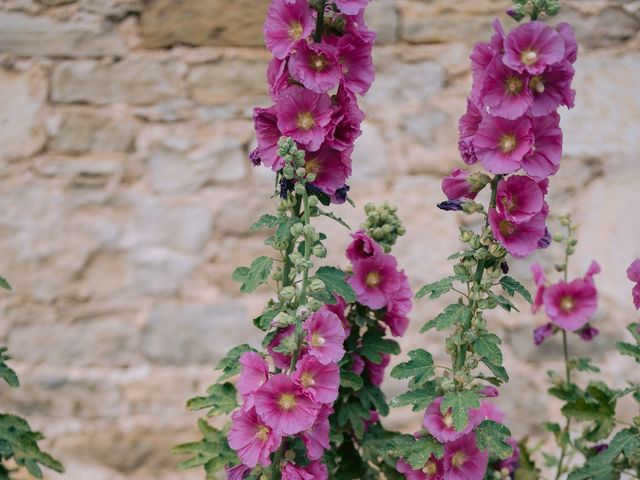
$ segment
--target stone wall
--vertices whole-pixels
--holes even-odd
[[[0,270],[14,285],[15,293],[1,295],[0,343],[8,343],[24,385],[19,391],[0,390],[1,406],[24,415],[47,434],[46,446],[68,466],[68,480],[202,478],[202,473],[177,473],[170,446],[196,437],[195,415],[184,411],[184,401],[214,380],[213,364],[232,344],[257,339],[248,319],[259,310],[269,292],[243,297],[230,279],[233,268],[266,251],[261,236],[247,230],[259,212],[271,209],[272,175],[251,168],[245,158],[253,143],[251,107],[267,102],[264,73],[268,56],[262,46],[261,27],[267,0],[4,0],[0,1]],[[379,33],[377,82],[363,102],[368,118],[354,156],[353,198],[359,206],[372,199],[396,202],[409,231],[396,250],[415,286],[438,278],[450,268],[444,260],[455,247],[459,217],[436,210],[441,176],[460,164],[456,147],[456,126],[470,84],[468,58],[472,42],[489,37],[491,20],[508,6],[508,0],[372,0],[369,22]],[[640,255],[640,165],[640,2],[636,0],[572,0],[560,17],[574,24],[583,51],[577,66],[578,107],[563,116],[567,152],[561,172],[552,182],[551,210],[573,212],[582,226],[582,240],[571,272],[582,274],[593,256],[600,261],[605,271],[597,280],[603,294],[596,324],[604,333],[589,347],[613,382],[639,371],[611,351],[612,343],[622,335],[621,326],[635,318],[623,270],[632,258]],[[560,349],[553,341],[540,350],[532,347],[530,330],[542,321],[524,310],[519,314],[491,318],[506,339],[507,365],[514,378],[501,397],[516,434],[540,433],[537,420],[557,406],[545,397],[545,369],[560,366]],[[405,349],[425,345],[441,353],[440,338],[417,335],[417,328],[444,305],[423,300],[416,308],[412,332],[402,341]],[[348,242],[347,230],[331,225],[332,262],[342,262],[341,250]],[[420,419],[406,411],[396,411],[388,424],[411,430]],[[354,226],[363,218],[361,210],[345,206],[335,209]],[[528,278],[528,260],[513,266],[517,278]],[[551,269],[555,251],[535,256]],[[396,394],[403,385],[389,381],[389,394]]]

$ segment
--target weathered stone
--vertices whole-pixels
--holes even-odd
[[[40,3],[47,6],[57,6],[70,4],[75,2],[78,0],[37,0],[39,4]]]
[[[68,153],[105,152],[127,152],[132,149],[135,136],[135,126],[131,121],[118,115],[112,115],[93,110],[81,109],[65,111],[62,115],[61,121],[54,134],[50,145],[52,149]]]
[[[143,4],[142,0],[81,0],[80,4],[82,8],[90,12],[105,16],[109,18],[119,19],[130,13],[140,13],[143,9]]]
[[[269,1],[262,0],[151,0],[143,12],[141,19],[141,28],[144,44],[148,47],[163,47],[179,43],[191,45],[263,46],[262,28]]]
[[[140,295],[176,295],[197,264],[197,258],[163,247],[143,247],[133,251],[130,255],[132,273],[131,288]]]
[[[36,66],[24,71],[8,70],[0,67],[0,103],[2,107],[0,111],[0,158],[7,159],[14,159],[28,156],[36,153],[44,146],[46,135],[43,123],[43,107],[47,94],[47,81],[42,70]]]
[[[370,3],[365,12],[367,25],[370,29],[376,32],[376,45],[385,45],[394,44],[397,40],[399,24],[398,19],[398,14],[393,0],[379,0]]]
[[[556,21],[565,21],[571,24],[575,31],[576,36],[580,46],[590,48],[602,48],[617,45],[632,39],[640,30],[640,18],[636,15],[626,12],[622,5],[607,6],[604,2],[599,2],[601,8],[594,12],[581,12],[580,3],[576,2],[572,8],[563,8]]]
[[[266,79],[266,61],[255,61],[234,59],[208,64],[196,65],[191,70],[187,80],[192,98],[199,103],[210,104],[245,104],[254,105],[259,100],[268,98],[268,93]]]
[[[45,16],[33,17],[18,13],[6,13],[0,12],[0,43],[3,51],[25,56],[83,57],[122,56],[126,54],[127,50],[123,42],[113,28],[106,24],[90,20],[83,20],[64,22],[57,21]]]
[[[109,63],[100,63],[92,61],[64,62],[58,65],[53,72],[51,99],[56,102],[67,103],[84,103],[103,104],[123,102],[142,105],[158,102],[181,96],[182,88],[180,77],[176,66],[169,63],[150,60],[137,60],[127,59],[119,62]]]
[[[143,350],[149,359],[160,364],[176,365],[207,364],[212,365],[226,354],[227,350],[237,344],[247,342],[251,337],[246,329],[237,329],[238,325],[247,324],[250,320],[241,305],[229,303],[219,304],[183,304],[172,302],[165,302],[154,305],[149,317],[143,338]]]

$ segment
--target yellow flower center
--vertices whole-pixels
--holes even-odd
[[[373,271],[369,273],[368,273],[366,277],[366,285],[369,287],[377,287],[381,282],[381,277],[378,271]]]
[[[537,53],[533,50],[526,50],[522,52],[521,56],[521,60],[525,65],[529,65],[529,66],[534,64],[538,61],[538,57]]]
[[[510,153],[514,151],[517,145],[517,141],[515,136],[506,134],[501,137],[500,143],[500,150],[504,153]]]
[[[266,426],[262,425],[258,425],[257,427],[257,431],[255,435],[255,439],[256,438],[263,442],[266,442],[268,438],[269,433],[269,429]]]
[[[313,116],[310,112],[300,112],[297,116],[297,121],[296,123],[298,127],[304,130],[309,130],[314,127],[315,123]]]
[[[567,313],[572,311],[575,305],[574,299],[570,296],[566,296],[561,298],[560,307],[564,312],[568,312]]]
[[[303,32],[303,28],[300,22],[292,22],[294,23],[290,24],[290,28],[288,32],[289,36],[295,40],[299,40],[301,37]]]
[[[539,94],[540,94],[544,93],[545,89],[544,82],[542,77],[543,76],[537,75],[533,77],[532,77],[529,83],[530,89],[535,92]]]
[[[465,463],[467,459],[465,453],[461,451],[457,451],[453,456],[451,460],[452,467],[453,466],[457,468],[461,468]]]
[[[522,92],[523,87],[523,83],[521,79],[517,77],[508,77],[505,81],[505,89],[508,94],[513,95],[517,95]]]
[[[512,201],[514,200],[506,197],[503,197],[501,201],[506,211],[511,212],[513,212],[516,208],[517,207],[516,202]]]
[[[311,158],[313,159],[308,159],[305,163],[305,169],[309,172],[314,173],[317,175],[321,170],[321,166],[317,158]]]
[[[312,55],[310,59],[309,64],[313,69],[319,72],[323,71],[327,66],[327,62],[325,58],[321,55],[317,54],[313,55]]]
[[[451,428],[453,425],[453,420],[452,415],[450,411],[449,411],[443,416],[442,420],[446,427]]]
[[[286,411],[292,410],[296,406],[296,402],[295,398],[293,394],[288,393],[287,394],[283,394],[279,397],[278,403],[281,408]]]
[[[312,334],[311,341],[311,345],[314,347],[320,347],[324,345],[326,340],[322,337],[317,333],[317,332]]]
[[[426,475],[431,476],[435,475],[437,472],[437,467],[436,463],[432,461],[428,461],[422,471],[426,474]]]
[[[514,234],[515,230],[514,225],[510,222],[506,220],[501,220],[498,227],[500,232],[503,236],[508,237]]]
[[[315,385],[315,381],[312,374],[308,372],[302,374],[300,379],[303,386],[306,388],[310,387]]]

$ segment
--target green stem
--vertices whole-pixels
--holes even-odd
[[[282,285],[283,288],[291,285],[293,280],[290,277],[292,263],[290,259],[290,255],[292,254],[296,244],[296,239],[292,238],[285,252],[284,258],[283,258]],[[296,195],[296,203],[293,209],[292,213],[292,217],[299,217],[300,215],[301,206],[302,202],[300,197]]]
[[[317,15],[316,27],[314,37],[314,41],[319,44],[322,40],[324,25],[324,17],[326,2],[323,0],[320,4]]]

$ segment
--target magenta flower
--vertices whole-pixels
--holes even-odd
[[[326,94],[320,94],[298,86],[291,86],[281,92],[276,99],[275,105],[277,120],[277,126],[283,135],[292,137],[296,141],[302,144],[308,151],[317,151],[324,141],[331,121],[332,113],[331,98]]]
[[[275,348],[279,346],[283,340],[292,336],[295,332],[295,325],[291,325],[284,329],[280,330],[268,346],[267,349],[277,368],[284,369],[289,369],[291,361],[291,356],[275,351]]]
[[[337,49],[339,62],[342,66],[342,71],[344,78],[344,86],[350,91],[364,96],[369,90],[375,78],[375,69],[372,57],[372,49],[373,43],[356,35],[351,34],[347,34],[340,37],[330,37],[329,41],[335,44]],[[330,40],[337,38],[333,42]]]
[[[475,409],[471,409],[469,412],[470,418],[473,418],[475,422],[480,423],[485,420],[490,420],[498,423],[502,423],[504,419],[505,415],[503,411],[496,405],[493,402],[482,400],[479,408]]]
[[[334,295],[336,302],[335,304],[327,304],[322,307],[322,309],[330,312],[336,315],[340,320],[345,330],[345,336],[348,337],[350,330],[350,326],[345,314],[347,305],[345,300],[339,295]]]
[[[513,453],[510,457],[505,460],[502,460],[496,464],[496,469],[499,471],[505,468],[509,473],[513,474],[518,467],[520,458],[520,450],[517,443],[516,439],[511,437],[506,440],[507,443],[511,445],[513,449]]]
[[[534,345],[539,346],[545,341],[552,336],[555,332],[555,328],[552,323],[548,323],[535,329],[534,329],[533,333]]]
[[[345,338],[345,332],[340,319],[338,316],[326,310],[320,310],[307,319],[303,324],[303,328],[306,333],[306,339],[310,355],[314,357],[321,363],[325,365],[334,362],[340,361],[344,355],[345,351],[343,345]]]
[[[305,40],[302,40],[294,46],[288,65],[291,76],[307,88],[318,93],[325,93],[337,86],[342,78],[342,69],[338,60],[336,48],[328,44],[310,43]]]
[[[365,368],[365,362],[360,355],[356,354],[351,354],[352,360],[352,369],[356,374],[361,375]]]
[[[537,263],[531,264],[531,270],[533,274],[534,282],[537,288],[536,293],[532,307],[532,312],[537,313],[543,305],[543,297],[545,289],[545,277],[543,269],[541,265]]]
[[[525,258],[538,248],[538,243],[545,235],[546,231],[545,222],[545,216],[541,213],[536,215],[527,222],[517,224],[509,220],[503,215],[493,208],[489,213],[489,222],[494,236],[514,258]]]
[[[314,475],[306,471],[303,467],[296,466],[291,463],[287,463],[283,468],[281,474],[281,480],[314,480]]]
[[[274,56],[268,64],[267,75],[270,97],[274,99],[285,89],[290,85],[289,78],[288,63],[288,59],[277,59]]]
[[[411,310],[413,305],[412,301],[413,295],[408,279],[403,271],[399,274],[401,286],[388,301],[386,313],[383,320],[388,325],[393,336],[400,337],[404,335],[408,327],[409,323],[408,315]]]
[[[347,248],[346,253],[346,257],[352,262],[376,256],[384,252],[378,243],[366,234],[364,230],[359,230],[351,235],[353,239],[351,243]]]
[[[320,405],[303,392],[302,388],[286,375],[278,374],[271,377],[254,395],[256,411],[266,426],[272,428],[275,433],[281,435],[294,435],[310,428],[314,423],[320,409]]]
[[[305,167],[307,171],[315,174],[316,178],[312,184],[328,195],[332,195],[343,186],[351,174],[351,157],[352,149],[341,151],[336,150],[324,143],[317,151],[311,152],[307,152],[306,157]]]
[[[478,129],[483,117],[482,113],[475,104],[469,98],[467,101],[467,112],[460,118],[458,126],[459,130],[459,140],[458,145],[461,156],[464,162],[469,165],[476,163],[478,161],[473,144],[472,140]]]
[[[461,437],[456,440],[445,444],[444,449],[444,477],[448,480],[476,480],[484,478],[488,463],[488,451],[482,452],[477,448],[476,438],[474,432]]]
[[[579,330],[577,332],[582,340],[589,342],[593,340],[600,333],[599,330],[587,323],[586,325]]]
[[[341,84],[335,97],[335,105],[330,129],[327,135],[327,144],[333,148],[340,151],[347,150],[352,148],[357,138],[362,134],[361,125],[365,117],[364,113],[359,107],[355,95],[347,89]]]
[[[482,94],[487,74],[489,67],[499,55],[490,43],[479,42],[475,45],[470,56],[472,75],[472,85],[470,97],[471,101],[477,105],[482,105]]]
[[[348,15],[355,15],[362,11],[368,4],[370,0],[334,0],[339,10],[344,13]]]
[[[396,465],[396,470],[404,475],[407,480],[443,480],[443,459],[437,459],[432,455],[427,461],[424,467],[420,470],[415,470],[403,459],[399,459]]]
[[[324,451],[330,448],[330,437],[329,439],[330,429],[329,417],[333,412],[333,408],[328,405],[323,405],[313,426],[302,434],[302,438],[306,448],[308,456],[310,460],[318,460],[324,455]]]
[[[312,475],[313,480],[328,480],[328,470],[326,466],[323,462],[319,461],[313,461],[305,468],[306,472]]]
[[[531,114],[536,117],[554,113],[561,104],[573,109],[576,91],[571,88],[571,84],[575,73],[574,69],[570,63],[565,61],[556,65],[551,66],[543,73],[532,77],[529,82],[529,87],[533,97],[533,103],[531,107]]]
[[[535,140],[531,153],[525,156],[522,162],[522,166],[527,174],[537,180],[539,180],[555,174],[559,169],[560,163],[562,156],[562,147],[563,135],[560,126],[560,116],[555,112],[545,116],[532,118],[532,130]]]
[[[480,392],[481,395],[488,398],[494,398],[499,396],[499,391],[496,387],[492,386],[485,386]]]
[[[511,176],[506,180],[502,180],[498,183],[496,202],[498,210],[508,221],[515,223],[521,223],[526,222],[542,211],[544,204],[544,196],[537,182],[526,176]]]
[[[389,364],[391,359],[390,355],[386,354],[381,354],[382,359],[381,363],[377,364],[372,362],[368,360],[365,360],[365,364],[369,379],[372,385],[378,387],[383,383],[386,368]]]
[[[250,474],[253,469],[242,464],[241,464],[231,468],[225,465],[225,469],[227,474],[227,480],[244,480]]]
[[[509,67],[520,72],[526,71],[533,75],[543,73],[547,67],[563,60],[566,52],[564,39],[557,31],[541,22],[533,21],[521,25],[508,34],[505,41],[505,53],[503,61]]]
[[[514,121],[486,115],[483,119],[473,140],[476,155],[484,168],[495,174],[506,174],[515,172],[520,168],[522,160],[530,152],[534,140],[531,130],[531,122],[526,116]]]
[[[632,263],[627,270],[627,276],[629,280],[636,283],[632,291],[633,300],[635,305],[636,309],[640,309],[640,259],[635,259]]]
[[[245,404],[244,407],[249,408],[253,407],[253,394],[262,384],[268,380],[269,374],[269,368],[267,363],[262,356],[255,352],[250,351],[245,353],[240,357],[239,362],[241,366],[241,372],[238,379],[237,386],[237,390],[241,395]]]
[[[582,279],[578,279],[571,282],[560,282],[547,288],[544,293],[544,304],[547,315],[555,325],[563,329],[573,332],[582,328],[591,318],[595,312],[598,306],[598,292],[592,282]]]
[[[271,464],[270,454],[279,448],[282,439],[280,435],[276,433],[264,422],[259,418],[254,409],[249,410],[239,409],[232,414],[232,425],[228,435],[228,442],[230,447],[235,450],[243,463],[249,467],[253,468],[258,464],[265,467]]]
[[[469,424],[461,431],[456,431],[454,427],[452,414],[450,409],[443,414],[441,406],[443,397],[439,397],[432,402],[426,410],[423,421],[423,426],[434,438],[443,443],[450,442],[456,440],[472,431],[476,427],[484,420],[482,412],[478,409],[471,409],[469,412]]]
[[[345,33],[356,36],[359,39],[372,46],[375,42],[376,38],[376,33],[368,29],[365,21],[364,10],[354,15],[344,15],[345,25]],[[331,40],[330,36],[327,40]]]
[[[284,165],[284,160],[278,156],[278,147],[277,143],[282,135],[278,128],[275,107],[272,107],[266,109],[258,107],[254,108],[253,118],[257,141],[257,146],[256,153],[259,158],[261,163],[275,171],[280,170]]]
[[[533,102],[533,96],[529,88],[528,81],[528,76],[524,73],[520,73],[507,67],[498,59],[491,64],[487,71],[481,96],[483,104],[489,108],[489,114],[509,119],[515,119],[521,117],[531,106]]]
[[[478,191],[474,189],[472,184],[467,180],[470,175],[468,171],[460,169],[454,169],[451,174],[443,178],[442,185],[442,190],[443,192],[449,200],[453,200],[463,198],[474,199],[477,195]]]
[[[576,40],[575,34],[572,28],[567,22],[562,22],[557,25],[556,29],[562,38],[565,44],[565,60],[573,64],[577,60],[578,50],[578,44]]]
[[[304,391],[310,395],[313,399],[319,403],[333,403],[337,397],[340,380],[340,374],[338,365],[334,363],[330,363],[326,365],[322,364],[314,357],[310,355],[305,355],[297,363],[295,372],[292,375],[292,379],[302,387]]]
[[[273,0],[270,5],[268,10],[263,32],[268,49],[273,53],[276,58],[283,59],[290,53],[291,49],[295,43],[310,36],[315,26],[315,21],[313,12],[309,6],[307,0]]]
[[[353,263],[353,274],[348,280],[348,282],[355,292],[357,296],[358,302],[373,309],[380,309],[384,307],[392,296],[398,289],[402,278],[397,269],[397,262],[395,258],[388,254],[381,254],[374,257],[359,260]]]

